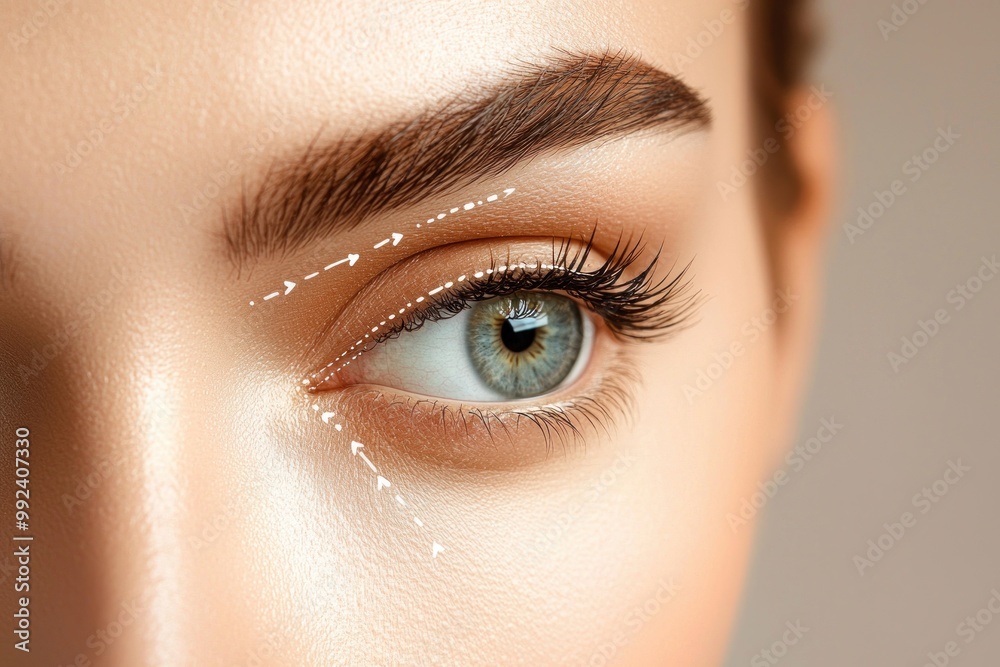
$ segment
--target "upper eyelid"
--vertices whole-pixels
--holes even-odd
[[[385,317],[361,338],[333,360],[320,369],[310,374],[308,378],[303,379],[302,383],[310,391],[327,381],[335,374],[362,355],[365,351],[401,330],[397,328],[376,336],[381,329],[404,314],[408,311],[415,310],[415,306],[426,301],[429,298],[468,280],[469,272],[460,275],[452,281],[448,281],[426,291],[421,296],[407,302],[406,306],[402,307]],[[560,271],[570,273],[580,273],[579,271],[563,266],[551,264],[519,262],[475,271],[471,275],[477,279],[498,273],[506,273],[512,270],[539,270]],[[342,364],[337,364],[355,349],[359,351]],[[325,377],[318,378],[325,373]],[[334,370],[328,370],[335,366]]]
[[[477,280],[499,273],[506,275],[510,270],[545,270],[550,272],[543,276],[523,275],[526,281],[537,278],[537,284],[500,285],[502,293],[524,289],[542,289],[559,290],[560,286],[547,284],[551,278],[582,276],[595,282],[574,289],[572,285],[561,286],[572,296],[576,296],[611,325],[615,333],[632,339],[648,339],[683,326],[700,302],[700,293],[684,296],[691,282],[685,280],[690,264],[671,279],[654,280],[652,272],[659,259],[659,252],[639,273],[620,283],[625,272],[640,256],[641,244],[618,244],[603,264],[592,271],[581,271],[593,248],[592,240],[571,256],[568,240],[553,257],[553,264],[515,262],[477,271],[472,274]],[[400,316],[431,297],[466,281],[468,274],[462,274],[453,281],[441,283],[387,316],[334,359],[302,381],[309,391],[313,391],[378,344],[406,329],[405,318]],[[613,302],[608,308],[602,309],[603,302],[587,298],[596,292]],[[479,298],[489,298],[500,293],[492,293]],[[467,295],[466,300],[477,300],[474,295]],[[658,315],[645,316],[658,310]]]

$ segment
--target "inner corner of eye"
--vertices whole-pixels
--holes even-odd
[[[404,330],[366,351],[338,373],[349,384],[378,385],[413,394],[470,403],[506,403],[529,400],[555,393],[576,381],[587,367],[593,351],[594,322],[577,302],[565,296],[547,292],[519,291],[512,294],[472,302],[446,319],[425,320],[417,330]]]

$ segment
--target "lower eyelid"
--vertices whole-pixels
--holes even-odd
[[[594,344],[606,349],[596,350],[604,359],[588,366],[573,386],[534,402],[473,404],[408,394],[383,386],[359,385],[329,392],[340,413],[365,415],[354,427],[362,429],[358,438],[382,443],[426,466],[476,470],[512,470],[540,464],[550,458],[583,452],[634,419],[635,394],[639,387],[638,346],[616,343],[605,334]]]

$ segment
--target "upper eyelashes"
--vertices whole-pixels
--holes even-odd
[[[644,249],[641,242],[626,244],[619,242],[603,264],[592,270],[584,269],[593,251],[593,240],[575,251],[568,242],[555,249],[552,264],[494,264],[489,270],[478,272],[469,280],[443,286],[449,290],[432,290],[434,298],[421,309],[408,312],[375,338],[375,343],[420,327],[424,322],[444,319],[464,310],[470,303],[508,295],[521,291],[561,292],[578,299],[603,320],[611,331],[620,337],[639,340],[662,337],[684,326],[693,315],[699,302],[699,292],[692,292],[688,265],[674,275],[658,279],[654,275],[660,252],[630,278],[622,279],[641,257]]]
[[[602,320],[608,329],[619,338],[637,340],[659,338],[684,326],[693,315],[699,302],[699,295],[690,289],[689,266],[672,276],[656,279],[654,272],[659,256],[659,252],[641,269],[633,268],[643,253],[642,243],[618,243],[605,261],[594,269],[585,270],[593,249],[592,239],[585,246],[574,248],[568,241],[554,247],[551,263],[511,263],[498,265],[495,260],[490,268],[441,284],[387,316],[336,358],[303,382],[314,390],[370,350],[387,340],[418,329],[426,323],[447,319],[469,308],[470,304],[522,292],[560,292],[579,301]]]

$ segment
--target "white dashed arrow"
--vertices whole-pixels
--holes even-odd
[[[348,265],[353,267],[358,260],[360,256],[359,254],[355,254],[351,253],[346,258],[339,260],[324,267],[324,270],[329,270],[346,262],[350,264]]]

